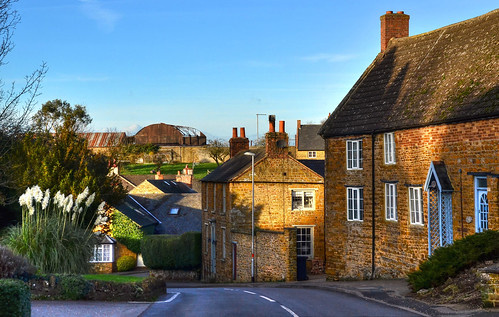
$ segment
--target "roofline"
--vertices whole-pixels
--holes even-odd
[[[160,224],[163,223],[157,218],[149,211],[143,206],[135,199],[130,195],[127,196],[134,201],[136,203],[145,211],[152,217]]]
[[[445,120],[429,123],[430,124],[412,125],[405,126],[398,128],[384,129],[380,129],[368,131],[360,132],[355,132],[338,134],[326,135],[321,135],[324,139],[337,137],[354,136],[375,134],[384,133],[402,130],[406,130],[415,129],[433,126],[437,126],[447,124],[457,124],[464,123],[473,122],[481,120],[491,120],[499,118],[499,114],[495,114],[491,116],[483,116],[469,117],[465,119],[455,120]]]

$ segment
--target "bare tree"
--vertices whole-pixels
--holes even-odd
[[[220,163],[224,162],[226,158],[229,154],[230,152],[229,145],[224,141],[220,139],[214,139],[216,140],[211,140],[211,142],[209,142],[207,150],[210,157],[215,161],[217,165],[220,165]]]
[[[16,141],[27,128],[29,117],[36,103],[34,99],[38,96],[41,82],[47,70],[46,64],[43,62],[39,69],[25,77],[25,83],[19,87],[12,83],[5,89],[5,83],[0,79],[0,205],[8,202],[5,193],[11,185],[10,171],[11,163],[7,156]],[[5,59],[8,53],[13,49],[14,45],[12,41],[13,31],[16,25],[20,21],[20,17],[17,12],[11,8],[12,4],[17,0],[0,0],[0,66],[5,65]]]

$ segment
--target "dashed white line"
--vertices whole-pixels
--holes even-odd
[[[274,302],[276,301],[272,299],[262,295],[259,296],[264,299],[265,299],[270,302]]]
[[[294,317],[300,317],[290,309],[285,306],[281,305],[281,309],[282,308],[292,315]]]
[[[256,295],[256,293],[250,291],[244,290],[244,292],[249,294]]]
[[[159,303],[167,303],[172,302],[179,294],[180,296],[180,292],[175,293],[171,298],[168,299],[168,300],[156,302]]]

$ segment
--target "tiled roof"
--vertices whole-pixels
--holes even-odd
[[[150,211],[145,208],[139,203],[136,199],[129,195],[127,195],[125,199],[115,206],[114,207],[119,211],[125,215],[136,223],[141,227],[146,227],[155,225],[159,223],[150,212]]]
[[[325,145],[324,141],[318,133],[321,126],[320,124],[316,124],[312,125],[301,125],[298,132],[298,151],[325,151]]]
[[[235,156],[225,162],[210,173],[201,180],[203,182],[228,182],[245,170],[251,167],[251,162],[252,160],[250,155],[245,155],[243,151],[241,151]],[[255,153],[255,163],[265,157],[265,149],[258,149],[250,152]]]
[[[126,134],[123,132],[94,132],[92,133],[81,133],[80,136],[87,140],[89,148],[96,148],[116,146],[120,144],[126,137]]]
[[[421,127],[429,125],[459,122],[499,117],[499,9],[481,16],[419,35],[391,40],[386,50],[378,55],[318,132],[325,137],[367,134],[374,132],[386,132],[400,129]]]
[[[316,173],[322,176],[323,178],[325,175],[325,161],[323,160],[298,160],[299,162],[307,167]]]
[[[163,234],[181,234],[192,231],[201,232],[202,226],[201,194],[197,193],[186,194],[181,193],[175,194],[168,195],[167,199],[157,208],[155,209],[154,214],[163,222],[157,228],[158,233]],[[170,214],[171,208],[178,208],[179,210],[178,214]]]
[[[166,180],[145,180],[150,183],[164,193],[194,193],[194,190],[193,190],[185,184],[180,182],[177,182],[173,180],[168,180],[164,179]]]

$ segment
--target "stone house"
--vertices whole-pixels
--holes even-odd
[[[499,9],[478,17],[415,36],[408,36],[409,16],[403,13],[389,11],[381,17],[382,49],[319,131],[326,144],[325,202],[327,259],[326,272],[332,279],[364,279],[374,277],[402,277],[413,270],[437,248],[474,233],[489,229],[499,230],[499,54]]]
[[[249,150],[243,129],[240,137],[235,133],[230,141],[232,157],[212,172],[202,179],[203,239],[203,261],[202,276],[203,280],[228,281],[271,281],[296,279],[297,255],[308,260],[309,271],[313,269],[312,262],[320,269],[324,259],[323,182],[324,161],[309,162],[296,160],[288,152],[288,136],[284,129],[284,122],[280,121],[280,131],[275,133],[275,117],[271,115],[270,128],[266,136],[266,148]],[[254,206],[254,234],[252,239],[252,206]],[[254,192],[252,188],[252,174],[254,178]]]
[[[301,120],[297,120],[297,130],[295,139],[296,143],[295,147],[296,147],[295,157],[300,160],[302,159],[317,160],[325,160],[325,148],[324,141],[318,133],[319,129],[321,128],[321,124],[301,124]]]

